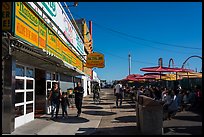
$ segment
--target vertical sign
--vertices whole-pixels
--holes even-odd
[[[2,30],[5,31],[11,31],[11,21],[12,11],[11,13],[12,9],[11,11],[12,7],[12,2],[3,2],[2,5]]]
[[[40,21],[39,22],[39,47],[43,49],[46,49],[46,41],[47,33],[47,29],[45,25],[45,24]]]

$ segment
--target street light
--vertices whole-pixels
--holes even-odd
[[[78,6],[78,2],[74,2],[74,7],[77,7]]]
[[[64,6],[62,7],[77,7],[78,6],[78,2],[74,2],[74,4],[72,5],[67,5],[67,4]]]

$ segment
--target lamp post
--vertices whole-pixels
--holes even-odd
[[[131,56],[129,52],[128,56],[129,68],[129,76],[131,73]]]

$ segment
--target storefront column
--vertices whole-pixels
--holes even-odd
[[[9,57],[3,60],[2,65],[3,65],[2,68],[3,68],[2,72],[4,76],[3,78],[3,82],[2,101],[3,102],[2,109],[2,133],[4,134],[8,134],[14,131],[15,112],[15,76],[16,61],[14,57],[13,56],[9,56]]]

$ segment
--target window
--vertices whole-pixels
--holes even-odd
[[[51,87],[51,82],[47,82],[47,89],[50,89]]]
[[[33,78],[34,77],[34,73],[33,69],[29,68],[27,68],[26,72],[26,76],[29,77]]]
[[[33,103],[29,104],[26,104],[26,114],[33,112]]]
[[[24,102],[24,92],[16,92],[15,95],[15,103],[20,103]]]
[[[33,92],[26,92],[26,101],[33,101]]]
[[[16,79],[15,89],[17,90],[21,90],[24,89],[24,79]]]
[[[15,118],[20,116],[24,115],[24,106],[23,105],[21,106],[16,106],[15,109]]]
[[[17,65],[16,66],[16,76],[24,76],[24,74],[25,70],[23,66]]]
[[[53,73],[52,76],[52,80],[56,80],[56,74]]]
[[[46,78],[47,80],[51,80],[51,73],[47,72],[46,74]]]
[[[26,89],[33,89],[33,80],[26,80]]]

